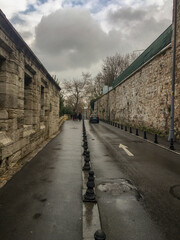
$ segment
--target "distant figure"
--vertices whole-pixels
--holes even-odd
[[[77,114],[75,112],[73,115],[73,120],[76,120],[77,118]]]
[[[81,113],[79,113],[78,118],[80,122],[82,118],[82,117]]]

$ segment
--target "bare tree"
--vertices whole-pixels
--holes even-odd
[[[87,107],[90,101],[90,100],[95,99],[100,96],[102,95],[102,90],[105,84],[111,86],[115,78],[116,78],[129,66],[132,61],[136,58],[137,54],[128,54],[124,56],[122,56],[118,53],[117,52],[114,56],[106,57],[106,59],[104,59],[102,67],[102,71],[97,74],[94,78],[92,78],[90,73],[86,73],[82,72],[82,75],[80,79],[66,80],[65,79],[62,85],[62,90],[64,93],[64,101],[68,108],[75,112],[79,112],[82,108]]]
[[[103,62],[102,69],[102,74],[104,81],[105,85],[107,85],[111,86],[113,82],[128,66],[136,59],[138,55],[134,53],[130,54],[125,54],[127,55],[123,56],[119,53],[116,53],[114,56],[106,57]]]
[[[81,111],[85,104],[85,100],[84,100],[86,93],[85,89],[89,82],[90,82],[91,76],[89,73],[82,73],[82,79],[64,80],[63,84],[63,88],[65,99],[65,104],[70,106],[71,104],[73,111],[77,112]]]

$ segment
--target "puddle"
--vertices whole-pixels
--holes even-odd
[[[130,183],[131,182],[125,179],[119,179],[115,181],[117,182],[108,182],[100,184],[99,184],[97,188],[102,192],[111,194],[113,196],[118,196],[123,194],[132,192],[135,196],[138,201],[142,198],[141,194],[138,192],[137,188]]]
[[[41,217],[41,213],[37,213],[35,214],[34,214],[33,218],[36,219],[37,219]]]
[[[134,140],[130,142],[137,143],[145,143],[142,141]]]

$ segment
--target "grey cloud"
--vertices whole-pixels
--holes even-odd
[[[12,25],[13,24],[24,24],[25,22],[17,13],[15,16],[11,18]]]
[[[32,33],[28,31],[21,31],[20,33],[23,39],[26,41],[26,39],[32,38]]]
[[[107,17],[107,22],[114,27],[108,34],[103,31],[98,23],[95,21],[87,10],[79,9],[61,9],[48,16],[44,17],[36,28],[36,37],[33,45],[33,49],[37,55],[48,69],[50,71],[71,71],[82,68],[87,69],[107,56],[114,55],[117,51],[122,54],[129,53],[135,50],[146,48],[154,40],[172,23],[167,18],[157,21],[153,16],[153,12],[158,10],[154,5],[145,10],[139,9],[135,10],[131,8],[123,8],[114,12],[110,11]]]
[[[119,9],[113,12],[111,11],[110,10],[107,16],[107,22],[116,29],[120,29],[116,32],[121,33],[119,32],[123,33],[122,43],[125,43],[127,47],[124,48],[131,50],[145,49],[171,24],[171,20],[167,19],[165,15],[163,20],[162,19],[158,21],[153,17],[155,13],[157,13],[158,9],[156,5],[152,5],[150,6],[144,10],[140,9],[133,9],[132,7],[124,8]]]
[[[72,68],[89,66],[94,63],[106,56],[106,54],[111,52],[111,47],[114,43],[110,36],[104,32],[102,30],[95,20],[93,19],[88,11],[79,9],[67,9],[65,10],[60,10],[46,17],[43,17],[40,23],[36,28],[36,39],[33,46],[35,49],[44,54],[43,61],[47,62],[48,66],[53,70],[69,68],[70,67]],[[44,56],[47,55],[52,59],[53,57],[53,64]]]
[[[110,23],[115,24],[113,23],[117,24],[121,23],[123,20],[123,22],[140,21],[145,18],[145,17],[147,13],[146,11],[139,9],[136,10],[130,7],[125,7],[127,8],[122,8],[116,11],[114,11],[110,10],[108,15],[108,19]]]

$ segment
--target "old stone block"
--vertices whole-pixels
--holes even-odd
[[[30,145],[28,144],[29,145],[25,146],[21,149],[21,154],[22,158],[26,156],[31,152],[32,152],[32,149]]]
[[[8,163],[10,167],[14,166],[18,161],[20,158],[21,160],[21,150],[18,151],[10,156],[8,159]]]
[[[5,94],[6,93],[1,93],[0,96],[0,109],[5,108],[12,108],[10,109],[14,108],[17,108],[17,96]]]
[[[23,137],[23,129],[18,129],[10,131],[11,139],[12,137],[13,142],[17,142],[19,140]]]
[[[8,136],[6,132],[4,132],[0,131],[0,147],[3,147],[1,148],[6,147],[9,145],[13,143],[11,138]]]
[[[0,131],[8,131],[8,122],[5,120],[0,120]]]
[[[18,97],[18,109],[24,109],[24,99],[19,99]]]
[[[13,118],[15,119],[9,119],[8,122],[8,131],[12,131],[17,129],[18,125],[17,122],[17,118]]]
[[[8,109],[8,113],[9,119],[17,118],[19,111],[16,109]]]
[[[18,115],[17,122],[17,127],[18,129],[23,128],[24,122],[24,117],[20,116],[20,118]]]
[[[8,114],[7,110],[0,110],[0,119],[8,119]]]
[[[27,137],[28,135],[28,137],[36,132],[34,131],[36,130],[34,130],[32,125],[24,125],[23,136],[23,137]]]
[[[24,118],[24,123],[28,125],[32,125],[33,123],[33,116],[28,114],[29,115],[25,115]]]

